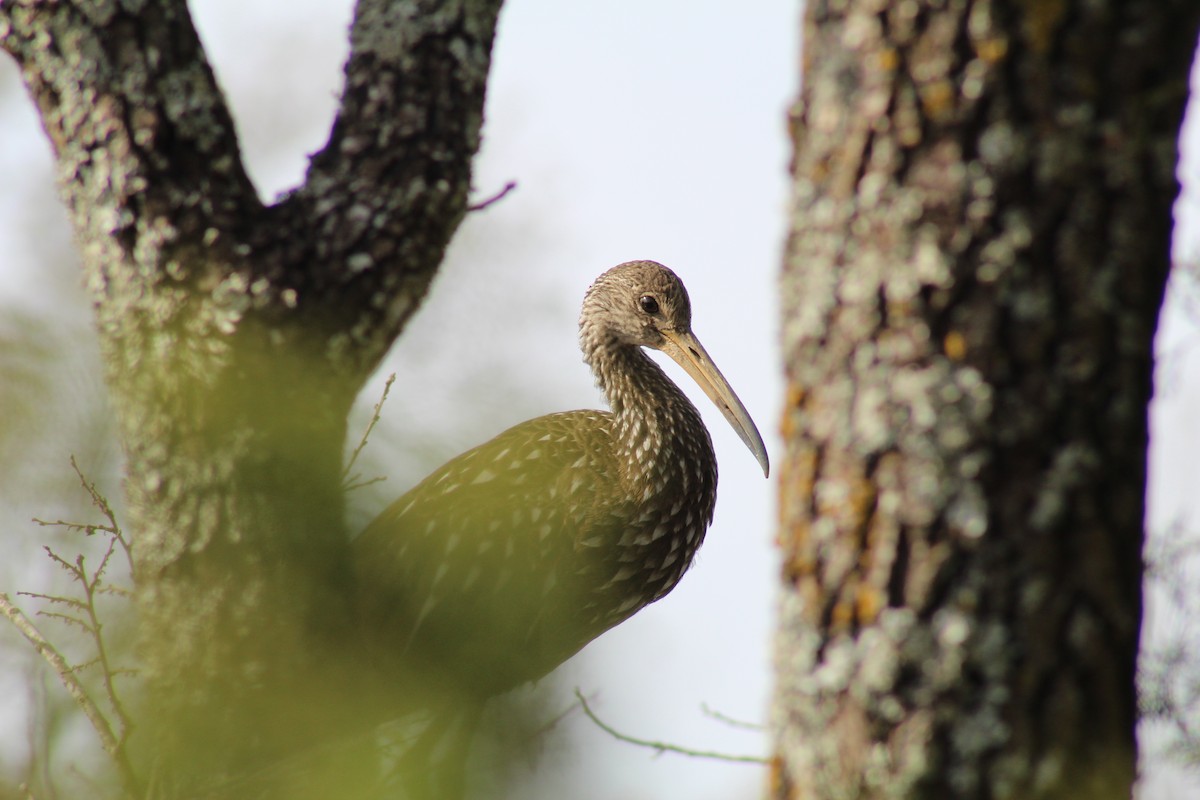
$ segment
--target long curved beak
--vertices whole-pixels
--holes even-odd
[[[720,410],[762,467],[765,477],[769,475],[769,460],[762,438],[748,412],[704,348],[691,332],[672,331],[664,330],[665,343],[660,349],[682,367],[703,390],[710,399]]]

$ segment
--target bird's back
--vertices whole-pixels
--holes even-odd
[[[489,695],[544,675],[595,637],[667,591],[637,584],[643,570],[627,561],[631,530],[647,524],[634,499],[616,490],[619,466],[613,454],[612,414],[599,411],[574,411],[545,416],[517,425],[494,439],[450,461],[395,502],[366,528],[354,548],[369,635],[392,660],[405,666],[444,672],[453,680],[467,681]],[[687,565],[683,562],[669,584],[673,586]],[[652,543],[663,549],[662,560],[671,544],[665,541]]]

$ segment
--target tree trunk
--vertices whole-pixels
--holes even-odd
[[[771,793],[775,798],[1128,798],[1135,775],[1135,675],[1141,607],[1141,555],[1153,333],[1168,272],[1176,147],[1200,13],[1192,0],[1055,2],[811,0],[806,11],[803,90],[795,110],[794,213],[783,278],[787,454],[781,470],[783,581],[774,718],[777,757]]]
[[[415,17],[409,3],[361,0],[356,9],[342,101],[328,144],[313,157],[305,184],[273,205],[263,205],[244,171],[231,118],[182,0],[142,3],[7,3],[0,7],[0,45],[16,59],[56,152],[61,190],[82,249],[127,458],[127,480],[145,684],[146,729],[139,738],[143,760],[153,760],[153,796],[194,795],[351,727],[358,670],[346,641],[352,632],[341,475],[346,416],[355,395],[418,305],[466,206],[499,0],[427,2]],[[309,786],[280,796],[328,796],[328,787]]]

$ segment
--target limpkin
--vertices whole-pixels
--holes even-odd
[[[696,408],[642,348],[659,349],[681,365],[718,407],[768,474],[766,448],[749,414],[691,330],[691,304],[683,284],[671,270],[653,261],[632,261],[601,274],[586,293],[579,322],[581,348],[612,411],[582,410],[551,414],[524,422],[443,465],[382,512],[355,542],[355,556],[372,637],[394,662],[435,682],[449,682],[483,699],[548,673],[597,636],[670,592],[689,566],[713,517],[718,470],[710,437]]]

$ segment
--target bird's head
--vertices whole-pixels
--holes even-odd
[[[650,347],[664,352],[686,371],[720,410],[759,462],[766,476],[769,471],[768,457],[762,439],[746,409],[691,330],[691,306],[687,292],[681,281],[669,268],[652,261],[631,261],[613,267],[595,281],[586,294],[580,319],[582,345],[591,363],[596,352],[616,345]]]
[[[688,295],[681,281],[669,268],[652,261],[632,261],[614,267],[599,277],[588,290],[583,306],[580,323],[585,335],[617,341],[623,344],[662,349],[665,339],[664,332],[691,332],[691,307]]]

